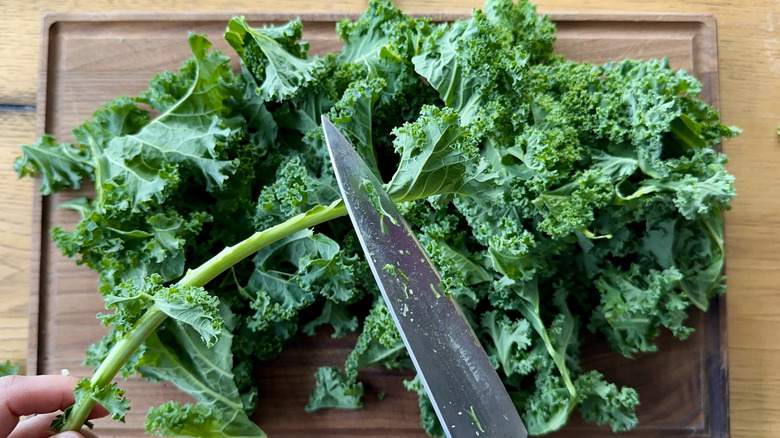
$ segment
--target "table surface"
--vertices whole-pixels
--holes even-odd
[[[724,144],[723,149],[730,159],[729,170],[736,176],[737,196],[726,216],[726,238],[728,289],[727,300],[731,421],[732,437],[777,437],[780,427],[780,299],[780,238],[775,238],[780,219],[780,140],[776,132],[780,123],[780,0],[755,0],[747,3],[730,0],[537,0],[539,12],[568,11],[597,12],[682,12],[713,13],[718,21],[721,113],[724,124],[740,126],[744,134]],[[12,168],[13,159],[19,154],[18,145],[36,140],[36,101],[41,21],[47,11],[171,11],[216,10],[240,13],[248,11],[314,11],[318,12],[363,11],[366,0],[291,1],[265,0],[215,0],[207,2],[138,0],[123,4],[110,0],[65,0],[54,5],[41,0],[4,0],[0,5],[0,60],[0,181],[0,292],[0,361],[8,360],[21,364],[24,372],[28,342],[28,309],[31,274],[31,237],[34,193],[31,179],[18,180]],[[466,12],[483,4],[479,0],[395,0],[398,6],[409,12],[443,11]]]

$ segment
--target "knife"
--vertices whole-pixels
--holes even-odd
[[[378,179],[332,122],[322,115],[322,123],[329,152],[343,200],[373,274],[447,437],[452,438],[470,437],[525,438],[527,433],[516,408],[475,334],[454,298],[440,290],[441,278],[428,256]]]

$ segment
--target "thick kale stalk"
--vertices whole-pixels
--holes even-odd
[[[205,328],[206,332],[214,336],[219,336],[221,324],[214,333],[208,327],[220,319],[213,314],[195,321],[190,320],[179,312],[169,309],[170,306],[180,305],[196,307],[196,303],[186,297],[170,297],[150,305],[127,331],[126,336],[113,345],[90,380],[82,383],[80,389],[88,388],[87,392],[78,393],[77,402],[58,423],[58,430],[80,430],[96,403],[100,402],[105,406],[115,405],[112,399],[123,394],[115,391],[108,396],[99,397],[94,395],[103,393],[112,386],[111,382],[114,378],[142,345],[168,317],[187,323],[197,330]],[[256,233],[244,241],[226,248],[210,260],[194,270],[190,270],[174,287],[179,289],[200,288],[242,260],[268,245],[294,233],[347,214],[343,203],[338,202],[326,207],[316,208],[269,229]],[[116,419],[123,418],[127,408],[123,403],[121,408],[110,412]],[[212,302],[206,311],[218,314],[218,306]],[[208,343],[216,340],[205,339]]]

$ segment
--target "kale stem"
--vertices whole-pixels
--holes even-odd
[[[106,358],[96,370],[90,382],[93,387],[104,387],[110,384],[123,365],[137,349],[155,330],[167,317],[156,305],[152,305],[141,317],[126,337],[113,346]],[[73,407],[62,430],[80,430],[97,402],[92,398],[81,398]]]
[[[236,245],[226,248],[198,268],[188,271],[178,284],[182,286],[190,286],[201,287],[242,260],[270,244],[296,232],[348,214],[344,204],[339,200],[326,207],[317,207],[305,213],[300,214],[278,225],[256,233]],[[106,358],[96,370],[90,382],[93,387],[104,387],[110,384],[122,366],[168,316],[153,304],[141,317],[127,336],[112,347]],[[61,431],[80,430],[97,402],[93,399],[81,397],[72,408]]]
[[[318,207],[305,213],[300,214],[280,224],[254,234],[236,245],[224,248],[222,251],[199,267],[193,270],[189,270],[178,283],[183,286],[203,286],[217,276],[242,260],[268,245],[296,232],[348,214],[342,201],[337,201],[326,207]]]

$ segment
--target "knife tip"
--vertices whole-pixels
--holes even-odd
[[[324,114],[321,117],[322,126],[324,133],[325,140],[328,150],[332,155],[334,148],[341,149],[338,139],[344,138],[343,136],[332,122]]]

